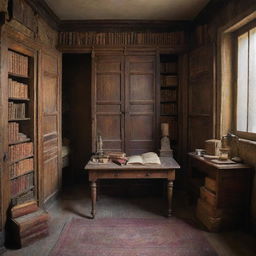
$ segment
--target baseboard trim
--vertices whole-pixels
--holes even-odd
[[[50,208],[52,204],[56,201],[60,194],[59,191],[57,191],[55,192],[46,199],[43,203],[43,208],[47,210],[48,209]]]

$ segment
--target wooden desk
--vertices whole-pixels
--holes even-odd
[[[197,203],[197,216],[206,227],[211,231],[217,231],[231,227],[236,225],[248,216],[249,210],[251,186],[253,171],[251,167],[245,164],[240,163],[230,164],[217,164],[207,160],[203,157],[198,156],[193,153],[189,153],[189,170],[188,174],[189,182],[189,194],[194,196],[199,199]],[[207,178],[214,185],[211,189],[207,183]]]
[[[95,208],[96,204],[97,188],[96,182],[100,179],[166,179],[168,182],[167,190],[168,200],[168,217],[171,216],[171,208],[173,189],[173,182],[175,179],[175,170],[181,168],[178,164],[173,158],[167,157],[160,157],[161,165],[152,165],[148,166],[138,165],[130,165],[120,166],[116,164],[111,162],[107,164],[94,164],[89,162],[85,167],[89,174],[89,180],[91,183],[91,189],[92,209],[91,214],[94,219],[96,212]]]

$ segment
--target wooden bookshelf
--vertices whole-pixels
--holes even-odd
[[[160,57],[160,123],[169,123],[169,134],[171,146],[174,150],[174,156],[176,157],[176,151],[178,143],[178,86],[178,56],[170,54],[161,54]]]
[[[28,101],[31,99],[27,98],[21,98],[9,97],[8,100],[11,101]]]
[[[7,121],[10,122],[15,122],[24,121],[28,121],[32,119],[28,118],[21,118],[19,119],[11,119]]]
[[[30,142],[32,140],[30,138],[26,138],[28,139],[24,139],[19,141],[12,141],[14,142],[10,141],[9,140],[9,145],[14,145],[21,144],[26,142]]]
[[[35,170],[32,170],[28,171],[22,174],[10,177],[10,180],[12,180],[22,176],[26,175],[30,173],[33,173],[34,171]]]
[[[10,49],[8,51],[8,129],[9,161],[8,166],[10,186],[10,198],[15,200],[11,203],[21,203],[33,199],[35,194],[35,162],[34,155],[35,151],[34,140],[34,122],[35,115],[34,100],[33,61],[33,57],[24,54]]]
[[[24,79],[28,79],[30,78],[26,75],[18,74],[19,73],[8,72],[9,77],[19,77]]]
[[[27,193],[28,192],[29,192],[35,188],[34,185],[31,186],[21,192],[18,193],[12,196],[12,199],[16,198]],[[30,199],[26,199],[28,200],[24,200],[27,201],[32,200]]]
[[[35,155],[29,155],[24,157],[23,157],[16,160],[10,162],[10,166],[11,165],[13,164],[21,161],[29,158],[31,158]]]

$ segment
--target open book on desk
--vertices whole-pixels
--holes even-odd
[[[152,152],[148,152],[141,155],[135,155],[128,157],[128,160],[127,165],[139,165],[137,164],[144,165],[149,165],[154,164],[161,165],[161,163],[160,159],[156,153]]]

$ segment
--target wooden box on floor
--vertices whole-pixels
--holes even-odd
[[[16,218],[11,219],[12,223],[12,227],[13,241],[16,247],[20,248],[28,245],[42,238],[47,236],[49,234],[48,223],[49,216],[48,213],[41,209],[39,209],[35,211]]]

